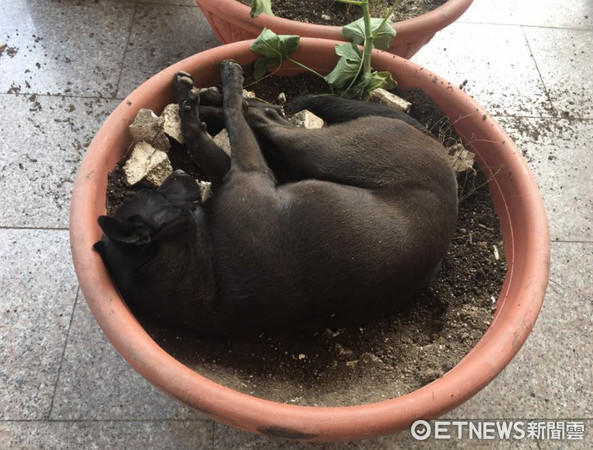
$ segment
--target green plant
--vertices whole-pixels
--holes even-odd
[[[399,0],[396,1],[383,18],[371,18],[369,8],[369,0],[335,0],[343,3],[362,7],[362,17],[342,28],[342,36],[351,41],[336,45],[336,53],[340,58],[334,69],[327,76],[323,76],[288,56],[298,48],[300,37],[292,35],[278,35],[265,28],[252,45],[250,49],[263,55],[256,61],[254,74],[257,79],[264,76],[268,68],[278,66],[285,60],[289,60],[298,65],[325,79],[334,95],[351,98],[367,98],[374,89],[381,88],[389,89],[397,86],[388,71],[374,71],[371,65],[371,56],[373,48],[387,50],[396,34],[395,30],[388,18],[399,4]],[[271,14],[271,0],[252,0],[252,18],[263,12]]]
[[[262,13],[267,13],[265,14],[273,15],[271,4],[271,0],[251,0],[251,17],[255,18]]]

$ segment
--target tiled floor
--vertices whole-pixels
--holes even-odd
[[[406,433],[360,443],[324,445],[296,444],[249,435],[201,418],[160,393],[133,371],[105,340],[81,296],[70,260],[68,237],[68,207],[73,178],[88,143],[108,113],[138,84],[168,64],[217,44],[203,16],[191,0],[0,0],[0,42],[8,45],[0,55],[0,311],[0,448],[307,448],[344,448],[476,447],[476,442],[432,441],[418,444]],[[458,85],[466,81],[464,88],[500,120],[527,157],[542,191],[549,216],[552,242],[552,262],[550,282],[542,313],[528,342],[507,369],[479,394],[446,417],[464,419],[578,419],[586,422],[585,442],[572,443],[571,448],[593,448],[593,228],[593,187],[591,180],[593,142],[593,3],[589,0],[476,0],[466,15],[438,35],[414,59]],[[551,442],[522,441],[522,447],[563,448]],[[487,444],[505,448],[515,444],[494,441]]]

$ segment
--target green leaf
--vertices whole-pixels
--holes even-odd
[[[369,86],[371,82],[372,77],[370,73],[365,73],[360,76],[358,81],[351,86],[348,90],[341,93],[342,97],[351,98],[362,99],[368,96]]]
[[[264,59],[266,58],[259,58],[259,59],[255,61],[253,75],[254,73],[254,78],[257,79],[261,78],[265,75],[267,71],[268,65],[271,61]]]
[[[375,48],[383,50],[387,50],[396,34],[391,22],[388,20],[383,23],[384,19],[378,18],[371,18],[371,35],[375,35],[375,38],[373,42]],[[343,27],[341,32],[342,36],[357,44],[363,44],[365,39],[365,27],[364,18],[361,18]]]
[[[261,13],[265,13],[270,15],[274,15],[272,11],[271,0],[251,0],[251,9],[250,14],[252,18],[258,17]]]
[[[361,18],[347,25],[343,26],[341,32],[342,36],[351,41],[357,44],[363,44],[365,39],[365,31],[364,18]]]
[[[361,52],[355,44],[351,43],[345,43],[335,45],[335,52],[340,58],[334,69],[325,77],[326,82],[333,88],[339,91],[349,86],[353,79],[357,78],[361,65]]]
[[[376,71],[371,74],[371,80],[370,80],[368,93],[376,89],[381,88],[389,90],[397,87],[397,83],[393,80],[392,75],[389,71]]]
[[[292,53],[299,47],[300,37],[295,35],[278,35],[265,27],[264,29],[252,44],[250,50],[261,54],[262,57],[255,61],[254,76],[257,79],[263,77],[269,67],[277,67]]]

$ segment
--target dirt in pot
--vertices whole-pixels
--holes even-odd
[[[406,394],[440,377],[458,363],[476,344],[490,324],[506,270],[502,240],[495,211],[488,190],[486,176],[476,168],[458,175],[460,204],[457,230],[448,252],[436,277],[414,302],[397,314],[359,327],[320,330],[315,332],[291,331],[261,334],[253,337],[206,337],[170,329],[140,317],[140,321],[155,341],[174,357],[199,373],[225,386],[258,397],[291,404],[323,406],[344,406],[378,401]],[[295,78],[268,77],[257,83],[247,77],[246,86],[260,98],[273,103],[283,91],[288,99],[306,92],[324,92],[325,86],[314,76],[302,75]],[[422,91],[417,89],[397,93],[414,104],[409,113],[424,124],[447,146],[458,141],[451,123]],[[120,163],[109,178],[108,202],[123,198],[114,191],[125,190]],[[178,155],[184,151],[182,146],[175,144],[169,152],[173,167],[193,171],[192,162]],[[108,204],[108,210],[113,211],[115,204]]]
[[[325,25],[343,26],[362,17],[361,7],[337,2],[333,0],[277,0],[272,2],[272,8],[275,15],[279,17],[301,22]],[[444,4],[448,0],[401,0],[391,18],[392,22],[398,22],[416,17],[431,11]],[[396,0],[370,0],[370,11],[372,17],[384,17]],[[252,0],[237,0],[249,6]]]

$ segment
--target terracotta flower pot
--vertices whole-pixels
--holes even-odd
[[[310,37],[337,40],[344,40],[341,35],[341,27],[306,23],[263,14],[254,19],[250,17],[250,8],[236,0],[196,0],[220,43],[229,43],[256,38],[265,27],[279,34],[298,35],[302,37]],[[450,0],[441,6],[420,16],[394,24],[397,34],[390,47],[389,52],[405,58],[410,58],[421,48],[429,42],[436,33],[458,19],[469,7],[474,0]]]
[[[174,99],[173,74],[181,70],[193,73],[197,85],[207,86],[219,79],[219,62],[231,58],[244,65],[258,57],[248,49],[251,42],[239,42],[212,49],[192,56],[159,73],[143,84],[115,109],[96,135],[85,156],[75,182],[71,208],[70,237],[75,268],[84,295],[96,319],[113,345],[128,362],[150,382],[173,398],[217,421],[251,432],[296,439],[324,441],[363,439],[404,429],[416,420],[434,418],[456,407],[488,384],[510,361],[525,341],[533,326],[542,304],[548,278],[549,242],[546,217],[539,191],[521,154],[499,125],[468,96],[435,74],[409,61],[384,52],[375,52],[372,64],[377,70],[390,70],[403,88],[421,87],[452,120],[458,132],[475,152],[477,161],[488,176],[498,171],[489,183],[504,238],[504,251],[509,269],[499,296],[494,320],[483,337],[461,362],[442,377],[407,395],[376,403],[345,407],[308,407],[276,403],[237,392],[215,383],[181,364],[157,345],[134,318],[112,283],[98,254],[91,247],[102,236],[96,218],[104,212],[107,175],[131,143],[127,127],[142,106],[158,111]],[[334,41],[304,38],[294,58],[322,72],[328,72],[335,63]],[[286,75],[298,73],[299,69],[287,63],[281,72]]]

